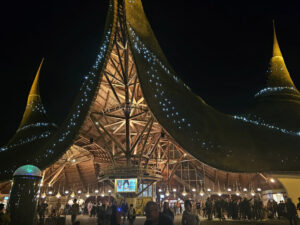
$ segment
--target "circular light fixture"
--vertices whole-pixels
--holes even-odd
[[[254,196],[255,196],[255,192],[251,192],[251,195]]]
[[[221,194],[219,191],[218,196],[222,196],[222,192]]]
[[[237,194],[235,195],[240,196],[240,193],[238,192],[235,193]]]
[[[109,193],[111,193],[113,191],[109,189],[108,192]]]

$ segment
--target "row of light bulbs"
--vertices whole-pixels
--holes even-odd
[[[185,186],[184,189],[182,193],[180,193],[184,196],[186,196],[188,194],[185,189]],[[238,189],[237,189],[235,193],[234,194],[238,196],[242,195],[241,194]],[[200,194],[199,192],[200,196],[204,196],[205,194],[205,193],[201,188]],[[168,187],[165,193],[166,196],[169,196],[170,194]],[[261,192],[263,190],[260,188],[256,188],[257,192]],[[229,188],[227,190],[228,193],[231,193],[233,189]],[[251,195],[254,196],[255,196],[255,194],[254,190],[251,190]],[[207,192],[210,193],[212,191],[211,188],[207,188]],[[176,194],[177,190],[178,189],[174,188],[172,190],[174,194],[175,192]],[[196,188],[192,188],[192,192],[196,192],[197,191]],[[248,190],[247,188],[243,188],[243,192],[247,192]],[[222,193],[220,190],[217,194],[220,196],[222,195]],[[159,191],[161,194],[162,190],[160,187],[158,191]]]
[[[67,190],[64,192],[65,196],[71,194],[70,195],[71,198],[74,198],[76,195],[74,191],[70,194],[70,191]],[[58,191],[56,195],[55,195],[58,199],[62,197],[62,196],[59,191]],[[47,194],[46,196],[46,192],[44,192],[41,196],[41,198],[46,198]],[[49,196],[53,195],[53,191],[48,191],[48,193],[47,193]],[[88,191],[85,195],[87,198],[91,196],[89,192]],[[103,197],[105,196],[105,194],[104,190],[103,190],[100,195]],[[99,190],[96,189],[94,192],[96,195],[99,194]],[[82,192],[83,191],[79,190],[78,189],[77,194],[82,194]],[[108,191],[109,196],[112,192],[112,190],[108,190]]]

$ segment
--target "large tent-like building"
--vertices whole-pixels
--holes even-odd
[[[43,171],[44,192],[49,189],[60,192],[64,189],[73,191],[84,190],[87,194],[100,188],[108,190],[113,187],[112,181],[119,178],[136,177],[139,184],[137,196],[151,188],[155,193],[155,188],[170,192],[173,187],[191,193],[195,190],[205,192],[209,186],[216,192],[241,191],[242,187],[250,190],[280,188],[281,184],[269,182],[270,176],[279,176],[288,174],[295,176],[300,169],[300,134],[297,126],[300,116],[300,94],[294,85],[288,72],[281,54],[274,29],[274,48],[269,70],[267,86],[256,95],[256,103],[246,115],[229,115],[219,112],[210,106],[200,97],[194,94],[178,77],[168,62],[159,45],[147,20],[140,0],[110,0],[106,24],[101,47],[95,64],[87,75],[71,111],[63,124],[53,133],[51,123],[34,119],[44,114],[35,115],[35,111],[28,111],[28,104],[19,129],[12,141],[20,136],[24,137],[22,131],[27,125],[37,135],[41,135],[51,127],[51,135],[38,139],[43,141],[31,140],[29,145],[14,149],[11,142],[0,150],[0,179],[4,181],[10,179],[15,169],[24,164],[34,164]],[[36,90],[38,74],[28,98],[40,98]],[[33,124],[44,124],[38,127]]]

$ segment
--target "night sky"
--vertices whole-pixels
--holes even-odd
[[[273,1],[248,1],[239,1],[240,3],[231,1],[195,0],[184,1],[164,0],[143,0],[144,8],[151,25],[162,48],[170,63],[181,78],[196,93],[208,103],[220,111],[228,113],[241,112],[252,103],[254,94],[264,86],[266,79],[265,75],[272,52],[273,35],[272,30],[272,19],[276,20],[277,35],[284,58],[295,85],[300,89],[300,67],[299,63],[300,51],[300,22],[299,5]],[[108,0],[88,1],[54,1],[8,1],[0,6],[0,15],[1,33],[0,37],[1,95],[1,112],[0,145],[5,144],[16,130],[21,120],[25,107],[29,90],[42,57],[46,58],[41,74],[40,89],[42,100],[51,120],[58,124],[64,120],[82,83],[84,74],[86,74],[94,63],[99,48],[104,26]]]

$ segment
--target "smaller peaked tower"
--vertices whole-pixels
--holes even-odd
[[[273,44],[273,53],[272,57],[270,61],[269,68],[267,71],[267,87],[263,89],[255,95],[257,96],[255,97],[274,95],[292,95],[300,97],[300,93],[299,92],[295,86],[287,68],[279,46],[276,34],[275,25],[274,20],[273,23],[273,33],[274,37]]]
[[[51,135],[56,127],[56,125],[48,120],[45,109],[42,103],[40,95],[39,86],[39,78],[41,70],[44,61],[44,57],[41,62],[32,85],[28,96],[26,108],[22,119],[18,129],[15,134],[10,140],[7,145],[0,148],[0,152],[4,151],[11,152],[12,149],[15,155],[16,154],[15,149],[21,149],[17,151],[24,151],[28,153],[29,149],[31,151],[34,146],[43,144],[47,138]]]

